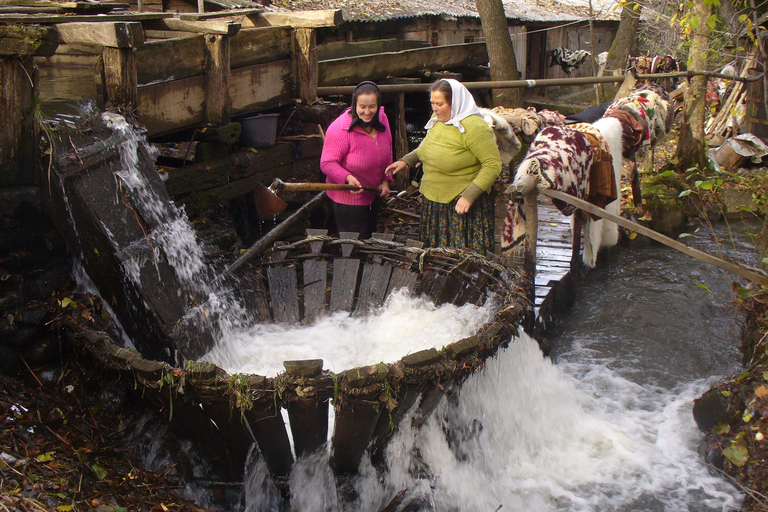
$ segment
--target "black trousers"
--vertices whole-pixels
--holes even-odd
[[[372,233],[376,232],[380,205],[380,200],[378,197],[371,206],[349,205],[332,202],[334,211],[334,215],[338,232],[352,232],[359,233],[359,239],[365,239],[370,238]]]

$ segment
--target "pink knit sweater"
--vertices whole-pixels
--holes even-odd
[[[385,132],[374,131],[371,136],[357,125],[350,133],[348,130],[352,121],[349,108],[328,126],[319,167],[327,177],[326,183],[344,184],[349,173],[354,175],[363,186],[378,187],[384,179],[392,180],[384,177],[384,169],[393,162],[392,147],[392,139],[387,117],[382,106],[379,111],[379,119],[386,128]],[[371,205],[377,196],[374,192],[363,192],[355,195],[348,191],[327,191],[328,197],[335,202],[350,205]]]

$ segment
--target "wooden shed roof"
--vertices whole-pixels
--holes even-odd
[[[284,0],[273,3],[271,9],[297,11],[328,9],[342,9],[344,21],[383,21],[391,19],[426,16],[471,17],[475,18],[479,17],[474,0],[295,0]],[[590,19],[589,0],[502,0],[507,18],[528,22],[564,22],[586,20]],[[614,21],[619,19],[620,11],[617,0],[593,0],[594,20]]]

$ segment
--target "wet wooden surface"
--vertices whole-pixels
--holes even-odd
[[[537,330],[543,330],[553,319],[562,300],[562,295],[570,295],[572,244],[571,218],[562,215],[549,198],[538,195],[538,213],[539,221],[537,243],[537,265],[535,281],[535,310]],[[501,230],[506,212],[506,204],[497,205],[496,218],[496,241],[498,254],[501,241]]]

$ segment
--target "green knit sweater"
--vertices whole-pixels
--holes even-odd
[[[418,148],[401,158],[412,168],[419,160],[423,166],[423,176],[420,188],[422,195],[431,201],[445,204],[451,202],[460,195],[472,202],[484,192],[489,192],[494,182],[501,172],[501,163],[499,151],[491,128],[481,116],[471,115],[460,122],[465,130],[462,134],[457,127],[439,122],[432,126]]]

